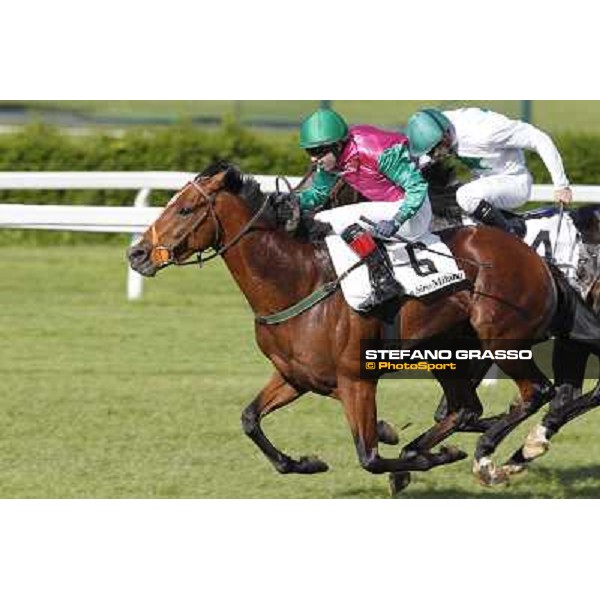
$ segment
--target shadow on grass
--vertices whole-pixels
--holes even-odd
[[[538,465],[532,466],[529,472],[515,477],[510,485],[491,488],[479,486],[473,481],[471,487],[465,480],[465,488],[448,486],[429,489],[416,489],[414,483],[405,490],[400,499],[562,499],[600,499],[600,465],[559,468],[550,468]],[[366,499],[388,498],[386,490],[382,495],[374,494],[373,488],[365,487],[355,487],[346,489],[335,498]],[[472,490],[465,489],[468,485]]]

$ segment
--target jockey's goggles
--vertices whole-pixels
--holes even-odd
[[[331,152],[335,153],[336,147],[337,149],[337,144],[331,144],[327,145],[311,148],[305,148],[308,155],[314,158],[321,158]]]

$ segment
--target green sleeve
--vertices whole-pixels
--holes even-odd
[[[321,206],[328,198],[330,193],[338,179],[338,175],[333,174],[320,169],[315,172],[313,177],[311,187],[298,193],[301,210],[310,210]]]
[[[380,156],[378,162],[379,171],[395,184],[404,189],[405,197],[400,209],[394,219],[401,224],[415,215],[422,205],[427,195],[427,183],[423,178],[415,163],[411,160],[407,146],[399,144],[385,150]]]

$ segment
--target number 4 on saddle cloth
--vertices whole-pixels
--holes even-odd
[[[385,247],[397,281],[403,286],[406,296],[421,298],[445,290],[454,289],[458,286],[467,286],[468,282],[465,274],[458,266],[449,249],[436,234],[428,233],[420,238],[418,242],[407,244],[402,242],[386,243]],[[347,302],[355,311],[372,294],[372,288],[367,266],[363,264],[349,272],[341,281],[341,288]],[[339,236],[329,235],[325,239],[336,273],[339,277],[350,269],[360,260],[357,255]],[[426,249],[435,250],[431,253]]]
[[[570,214],[566,212],[561,217],[556,209],[553,207],[530,212],[525,214],[526,233],[523,240],[543,258],[547,261],[552,262],[561,270],[569,282],[582,297],[586,292],[582,276],[582,267],[586,254],[582,238]]]

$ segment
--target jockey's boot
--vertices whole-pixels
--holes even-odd
[[[395,279],[392,268],[388,263],[387,258],[378,246],[369,232],[356,223],[342,231],[341,237],[364,262],[368,269],[373,290],[370,295],[357,309],[361,311],[368,311],[389,300],[398,297],[404,293],[404,289]]]
[[[505,216],[502,211],[485,200],[481,200],[472,215],[477,220],[486,225],[499,228],[518,237],[524,237],[523,224],[517,219],[510,219]]]

